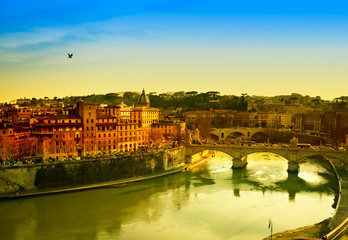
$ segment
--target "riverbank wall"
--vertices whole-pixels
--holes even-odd
[[[48,190],[96,184],[123,179],[133,178],[141,176],[158,174],[178,168],[185,163],[185,147],[179,147],[177,148],[149,153],[129,154],[111,157],[99,158],[88,160],[38,164],[28,165],[24,165],[4,166],[0,167],[0,198],[4,198],[8,195],[19,194],[17,195],[26,194],[29,192],[40,192]]]

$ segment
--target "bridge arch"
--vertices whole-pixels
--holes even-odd
[[[190,156],[201,153],[202,152],[206,150],[213,150],[218,151],[224,153],[228,155],[232,158],[233,158],[233,157],[229,151],[218,149],[218,150],[210,148],[209,147],[205,148],[204,147],[199,149],[198,148],[193,151],[191,151],[188,153],[186,153],[186,156]]]
[[[320,151],[312,150],[306,150],[294,148],[286,148],[264,147],[245,147],[226,145],[190,145],[186,147],[186,155],[189,159],[191,155],[200,152],[204,150],[214,150],[222,152],[227,154],[232,157],[233,161],[233,167],[238,168],[244,167],[247,163],[247,155],[252,153],[263,152],[269,152],[280,156],[288,160],[288,172],[299,172],[299,164],[304,161],[306,157],[316,156],[320,155],[325,157],[324,152]]]
[[[254,153],[271,153],[279,156],[287,160],[289,165],[289,169],[292,171],[298,171],[298,167],[299,167],[297,162],[292,160],[290,156],[281,152],[275,151],[273,149],[263,148],[247,148],[249,149],[242,148],[220,147],[216,145],[215,147],[213,146],[202,146],[191,148],[190,151],[187,151],[186,154],[187,159],[190,159],[192,155],[202,152],[206,150],[213,150],[218,151],[224,153],[228,155],[232,158],[232,168],[243,168],[247,163],[247,156]]]
[[[249,151],[246,153],[241,155],[242,158],[252,154],[259,153],[271,153],[275,155],[279,156],[289,161],[289,156],[282,154],[278,152],[266,149],[267,150],[263,149],[255,149],[255,151]]]
[[[231,142],[235,139],[239,137],[246,136],[242,133],[237,131],[233,132],[232,132],[227,135],[225,139],[225,142]]]
[[[210,138],[212,142],[219,142],[219,138],[220,140],[219,136],[213,133],[210,133],[208,136],[208,138]]]
[[[257,132],[253,134],[252,133],[251,139],[252,141],[259,142],[266,142],[269,138],[268,134],[267,134],[264,132],[259,131]]]

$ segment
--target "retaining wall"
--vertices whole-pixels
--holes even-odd
[[[185,162],[185,151],[183,147],[152,153],[147,153],[123,155],[112,157],[100,158],[92,160],[77,161],[28,165],[4,166],[0,167],[0,195],[4,195],[12,193],[18,193],[32,191],[41,191],[47,189],[78,186],[99,183],[116,180],[159,173],[179,167],[180,164]]]

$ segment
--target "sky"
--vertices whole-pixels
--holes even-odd
[[[222,94],[237,95],[243,94],[271,96],[295,93],[321,97],[328,100],[348,94],[348,0],[281,0],[184,0],[146,0],[142,1],[130,0],[53,0],[49,1],[37,0],[12,0],[2,1],[0,12],[0,103],[20,98],[32,98],[76,96],[128,91],[164,92],[187,91],[218,91]],[[73,59],[68,58],[66,53],[74,53]]]

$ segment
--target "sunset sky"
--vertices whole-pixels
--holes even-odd
[[[144,87],[147,92],[192,91],[204,92],[214,90],[224,94],[239,95],[243,93],[270,96],[295,93],[331,99],[348,94],[348,0],[290,0],[225,0],[184,0],[147,0],[143,1],[125,0],[53,0],[49,1],[35,0],[2,1],[0,12],[0,102],[26,97],[61,97],[127,91],[141,91]],[[67,53],[74,53],[73,59],[67,58]]]

